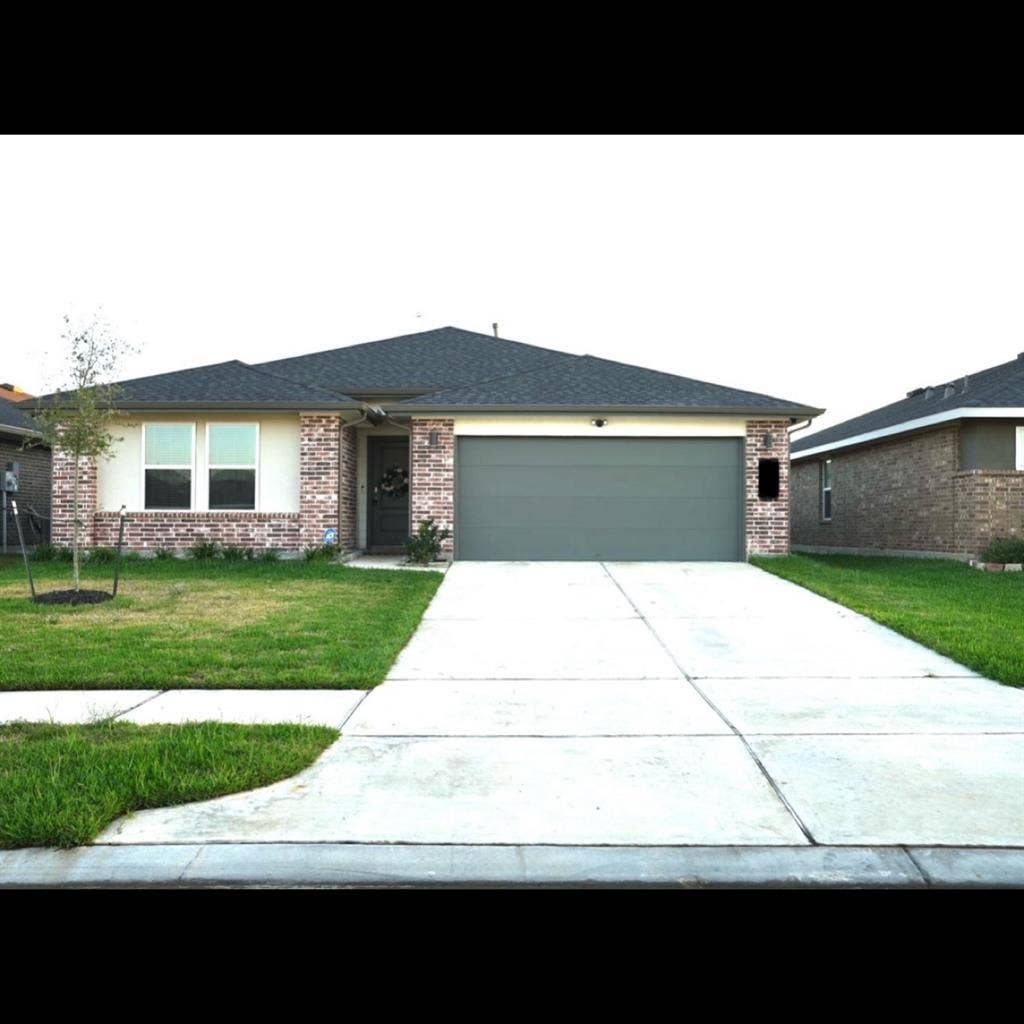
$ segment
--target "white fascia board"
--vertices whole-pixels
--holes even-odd
[[[1015,419],[1024,418],[1024,407],[999,407],[993,408],[971,407],[963,407],[904,422],[892,426],[870,431],[793,453],[790,458],[793,461],[891,436],[905,433],[955,420],[971,418],[998,418]]]

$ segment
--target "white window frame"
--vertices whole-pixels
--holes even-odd
[[[139,507],[144,511],[166,512],[170,513],[195,511],[196,505],[196,422],[152,420],[143,423],[142,440],[140,456],[141,464],[140,494]],[[146,505],[146,473],[147,469],[190,469],[190,496],[188,509],[148,509]],[[146,431],[151,426],[189,426],[191,430],[190,450],[192,463],[176,465],[149,465],[146,460]]]
[[[1024,425],[1020,425],[1016,427],[1016,470],[1020,471],[1024,471]]]
[[[819,484],[820,495],[819,504],[821,522],[831,522],[834,514],[833,494],[834,472],[834,463],[832,459],[821,460],[819,471],[820,475]],[[827,491],[829,498],[829,515],[825,515],[825,495]],[[826,487],[826,477],[829,481]]]
[[[234,421],[219,420],[205,423],[205,481],[207,510],[214,514],[223,513],[228,514],[241,511],[259,512],[261,508],[261,483],[260,474],[261,452],[261,434],[259,421]],[[210,472],[215,469],[254,469],[254,505],[252,509],[210,509]],[[210,439],[211,429],[220,426],[253,426],[256,432],[254,465],[229,464],[210,464]]]

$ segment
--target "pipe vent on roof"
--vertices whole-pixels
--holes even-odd
[[[944,389],[943,398],[947,399],[954,395],[955,390],[954,386],[951,384],[947,384]]]
[[[924,395],[925,399],[929,399],[933,396],[935,389],[930,386],[924,389]]]

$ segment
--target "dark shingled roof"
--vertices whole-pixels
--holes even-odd
[[[591,356],[556,355],[543,367],[530,373],[506,376],[407,400],[402,404],[411,407],[499,407],[503,406],[612,408],[618,406],[721,410],[726,409],[784,409],[813,415],[819,411],[790,401]]]
[[[230,360],[222,363],[153,375],[119,382],[120,394],[115,403],[120,407],[205,407],[222,405],[266,407],[309,408],[354,406],[354,400],[313,385],[277,376],[236,360]]]
[[[823,445],[836,443],[859,435],[960,408],[1009,408],[1024,407],[1024,353],[1016,359],[949,382],[917,389],[903,399],[800,439],[792,445],[792,454]]]
[[[37,425],[25,411],[16,404],[0,397],[0,433],[6,428],[13,428],[19,432],[34,432],[38,429]]]
[[[252,365],[237,360],[120,382],[122,393],[116,404],[126,408],[235,406],[301,408],[359,408],[353,394],[394,398],[384,404],[394,410],[480,409],[494,406],[512,409],[598,407],[759,413],[806,417],[822,411],[793,402],[590,356],[579,356],[453,327],[444,328]]]
[[[511,374],[528,372],[546,365],[556,351],[449,326],[437,329],[257,364],[262,369],[298,380],[307,380],[344,393],[403,390],[425,392],[453,388]]]

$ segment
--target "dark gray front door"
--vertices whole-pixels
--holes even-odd
[[[461,559],[492,560],[741,560],[743,556],[743,440],[736,438],[579,438],[461,437],[458,442],[457,465],[456,556]]]
[[[368,546],[373,547],[401,547],[409,537],[409,493],[408,489],[409,447],[408,437],[368,437]]]

